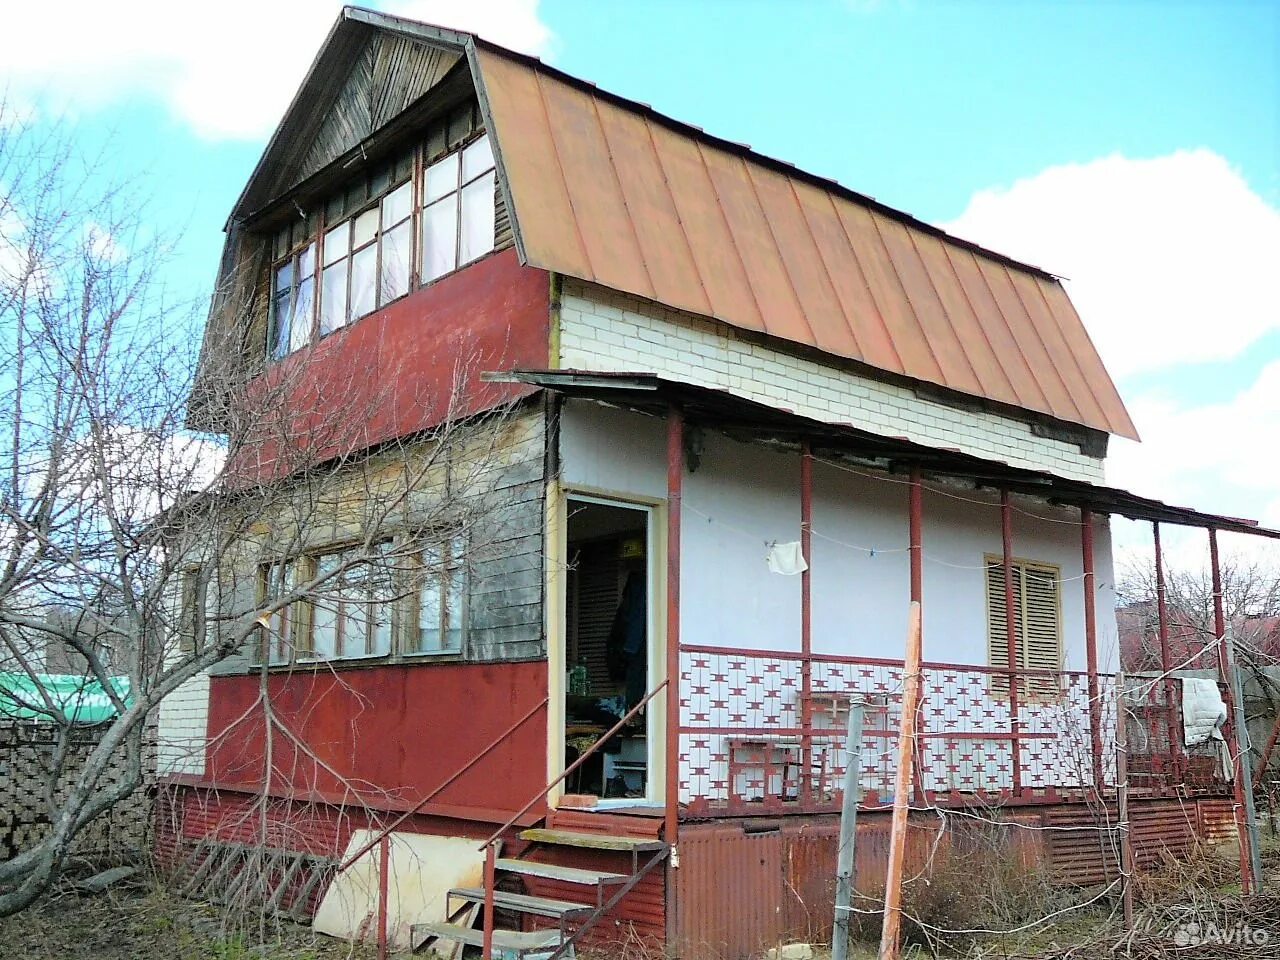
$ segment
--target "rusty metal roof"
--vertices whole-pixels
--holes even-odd
[[[507,183],[521,255],[533,265],[914,379],[1134,439],[1137,432],[1109,375],[1059,280],[1050,274],[968,243],[845,188],[663,116],[648,107],[607,93],[525,56],[476,39],[470,52]]]

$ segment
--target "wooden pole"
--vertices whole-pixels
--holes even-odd
[[[1127,726],[1128,714],[1124,693],[1124,675],[1122,671],[1116,674],[1116,772],[1118,811],[1119,848],[1124,923],[1126,931],[1132,931],[1134,918],[1133,885],[1133,873],[1134,865],[1130,827],[1127,760],[1128,743]]]
[[[840,825],[836,882],[835,915],[831,960],[846,960],[847,956],[851,907],[856,877],[856,855],[857,815],[860,796],[861,772],[860,768],[863,720],[863,705],[860,701],[850,703],[846,749],[846,767]]]
[[[921,603],[913,601],[910,608],[907,642],[898,754],[885,891],[884,914],[879,955],[880,960],[898,960],[900,947],[901,905],[905,853],[908,806],[908,791],[911,785],[916,729],[916,717],[921,681],[922,642],[921,635]]]
[[[1223,731],[1225,742],[1238,745],[1233,781],[1234,811],[1238,839],[1242,892],[1248,894],[1253,892],[1249,844],[1249,829],[1245,815],[1245,802],[1241,772],[1241,756],[1238,750],[1240,735],[1236,728],[1234,669],[1232,651],[1228,642],[1219,549],[1216,529],[1208,528],[1214,615],[1214,627],[1220,676],[1225,688],[1225,701],[1227,716]]]
[[[378,923],[378,960],[386,960],[388,949],[387,927],[388,921],[389,867],[389,838],[384,835],[381,840],[379,851],[379,878]]]
[[[679,865],[678,834],[679,822],[680,664],[681,618],[680,612],[682,503],[685,460],[685,423],[682,410],[673,404],[668,410],[667,429],[666,584],[666,660],[665,735],[664,837],[670,851],[665,863],[665,906],[667,942],[674,944],[680,926],[676,871]],[[491,960],[487,952],[482,960]]]
[[[910,573],[910,600],[922,608],[923,598],[923,491],[920,467],[912,467],[910,473],[909,517]],[[912,786],[916,803],[921,805],[925,799],[921,768],[923,764],[922,759],[920,764],[912,763]],[[920,755],[920,744],[918,740],[912,745],[916,755]],[[916,717],[912,721],[917,724],[920,718]]]
[[[494,914],[495,910],[494,905],[496,874],[496,841],[492,841],[485,847],[485,858],[483,871],[484,899],[483,933],[482,942],[482,957],[486,960],[491,960],[493,953]]]
[[[674,851],[678,831],[678,811],[680,695],[679,671],[680,645],[681,513],[684,465],[684,418],[680,409],[674,406],[669,410],[667,438],[667,502],[666,669],[667,675],[666,708],[666,749],[664,838]],[[673,851],[670,863],[678,862]]]
[[[1244,817],[1248,838],[1250,881],[1246,892],[1257,892],[1261,890],[1262,880],[1262,869],[1260,853],[1260,840],[1253,791],[1252,767],[1249,758],[1248,738],[1243,700],[1243,692],[1239,672],[1235,661],[1233,636],[1229,627],[1223,640],[1230,677],[1229,684],[1233,694],[1235,718],[1236,775],[1243,798]]]
[[[1175,682],[1169,675],[1173,667],[1170,647],[1166,592],[1160,526],[1158,522],[1152,522],[1153,534],[1159,644],[1163,682],[1164,705],[1166,714],[1170,769],[1167,773],[1167,781],[1174,782],[1180,778],[1182,763],[1179,746],[1178,711],[1175,704],[1177,690]]]

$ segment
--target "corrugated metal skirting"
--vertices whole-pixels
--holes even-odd
[[[743,820],[683,824],[679,843],[680,866],[675,872],[675,926],[677,955],[684,960],[744,960],[756,957],[780,941],[829,942],[833,917],[838,820],[835,816],[785,817],[771,822]],[[1092,885],[1116,878],[1116,850],[1096,829],[1098,812],[1082,804],[1014,808],[1000,813],[1004,821],[1033,829],[1007,828],[1002,855],[1016,858],[1029,869],[1046,864],[1056,881],[1068,885]],[[1214,843],[1235,837],[1229,800],[1164,800],[1133,803],[1134,852],[1139,867],[1155,864],[1163,855],[1186,856],[1198,837]],[[950,818],[946,834],[938,838],[939,819],[925,816],[911,822],[905,863],[908,875],[921,870],[931,857],[963,856],[974,835],[973,822]],[[857,887],[860,894],[882,897],[888,851],[890,817],[880,812],[860,815],[857,851]]]

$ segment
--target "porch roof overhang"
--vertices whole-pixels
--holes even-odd
[[[885,437],[849,425],[825,423],[718,390],[670,380],[652,374],[547,370],[518,370],[486,375],[486,379],[524,383],[570,397],[592,400],[661,417],[674,407],[681,409],[687,423],[721,431],[735,438],[764,443],[797,444],[807,441],[814,449],[866,462],[870,466],[891,471],[914,465],[930,476],[964,479],[980,485],[1033,496],[1056,503],[1139,520],[1205,528],[1280,539],[1280,531],[1264,527],[1252,520],[1216,515],[1171,505],[1124,490],[1012,466],[1002,461],[974,456],[957,450],[927,446],[902,437]]]

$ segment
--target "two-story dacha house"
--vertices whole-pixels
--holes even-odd
[[[1109,516],[1263,534],[1251,524],[1167,506],[1103,485],[1108,438],[1137,432],[1061,282],[1051,274],[954,237],[826,178],[806,173],[470,35],[348,7],[339,18],[232,212],[223,262],[224,308],[212,314],[205,351],[238,350],[262,375],[304,359],[330,411],[357,411],[361,454],[503,406],[508,413],[501,548],[469,560],[465,537],[450,546],[462,577],[341,622],[302,608],[272,617],[267,646],[221,664],[164,705],[162,756],[170,786],[158,845],[198,885],[219,873],[217,854],[257,836],[312,858],[314,882],[281,885],[273,904],[310,915],[355,830],[395,822],[395,833],[483,840],[504,823],[496,896],[508,947],[530,946],[528,930],[592,928],[594,937],[634,934],[705,956],[743,957],[785,935],[820,935],[829,925],[848,704],[865,700],[859,886],[875,893],[893,789],[909,602],[922,602],[925,664],[913,806],[944,808],[978,803],[1024,825],[1079,824],[1114,784],[1116,638]],[[1133,748],[1135,830],[1175,847],[1225,829],[1232,805],[1212,755],[1182,745],[1175,697],[1156,684],[1141,715],[1152,735]],[[1092,882],[1114,867],[1098,838],[1046,830],[1034,853],[1071,881]],[[313,753],[276,750],[270,776],[252,718],[265,669],[274,707]],[[400,931],[467,940],[466,912],[391,918]],[[451,908],[485,898],[474,885],[452,895]]]

